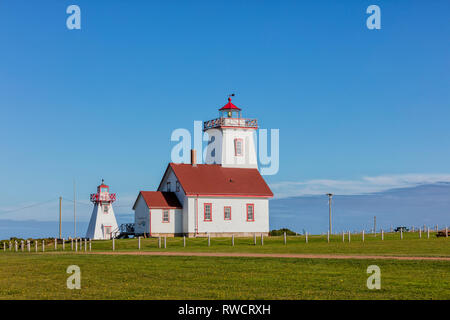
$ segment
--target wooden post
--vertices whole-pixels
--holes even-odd
[[[384,240],[384,231],[385,230],[381,229],[381,240]]]
[[[16,240],[15,242],[15,246],[14,244],[15,250],[16,253],[18,250],[18,245]]]
[[[23,253],[24,249],[24,242],[25,241],[21,240],[21,250]]]
[[[66,239],[62,238],[62,248],[63,252],[65,249],[65,240]]]
[[[306,232],[305,235],[305,242],[308,243],[308,232]]]
[[[348,232],[348,242],[352,241],[351,240],[351,235],[349,230]]]
[[[327,231],[327,241],[329,244],[330,240],[330,233],[331,232]]]
[[[73,239],[71,239],[71,249],[73,252]]]
[[[42,252],[45,252],[45,240],[42,240]]]
[[[183,247],[186,247],[186,238],[187,237],[183,236]]]
[[[93,250],[92,249],[92,242],[90,238],[89,240],[89,251]]]
[[[28,252],[31,252],[31,245],[30,240],[27,240],[27,246]]]
[[[429,230],[429,227],[427,227],[427,236],[428,240],[430,236]]]
[[[448,237],[448,227],[446,226],[445,231],[446,235],[445,235],[447,239]]]
[[[403,238],[403,230],[404,229],[400,228],[400,234],[402,240]]]
[[[264,245],[264,241],[263,234],[261,234],[261,245]]]
[[[9,241],[9,251],[13,250],[12,249],[12,243],[13,242]]]
[[[161,248],[161,238],[159,235],[158,240],[158,248]]]
[[[366,231],[362,230],[362,240],[364,243],[365,239],[365,232]]]
[[[114,252],[115,248],[115,238],[113,238],[112,241],[112,249]]]
[[[55,237],[54,241],[55,251],[57,250],[57,240]]]
[[[36,239],[35,242],[35,252],[38,252],[38,243]]]
[[[84,241],[84,250],[86,253],[87,249],[87,238],[85,238]]]
[[[138,248],[140,251],[141,247],[141,238],[139,235],[138,240]]]
[[[342,235],[342,242],[345,242],[345,234],[343,230]]]
[[[208,233],[208,248],[210,245],[210,236]]]
[[[74,243],[75,247],[75,250],[77,253],[78,249],[78,240],[79,239],[75,238],[75,245]]]
[[[167,242],[166,241],[167,237],[165,235],[164,237],[164,248],[168,247],[167,246]]]
[[[234,234],[232,234],[232,246],[234,246]]]
[[[286,233],[285,231],[284,233],[284,244],[286,245],[287,244]]]
[[[256,233],[254,233],[254,245],[256,245]]]
[[[62,235],[61,221],[62,205],[62,198],[60,195],[59,200],[59,239],[61,239]]]
[[[3,248],[5,252],[6,250],[6,244],[7,243],[3,242]]]

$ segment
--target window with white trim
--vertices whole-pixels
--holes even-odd
[[[212,204],[210,203],[205,203],[204,206],[204,221],[212,221]]]
[[[103,210],[104,214],[108,214],[109,210],[109,205],[108,204],[104,204],[103,206]]]
[[[247,221],[253,221],[255,220],[254,213],[254,204],[248,204],[246,205],[247,209]]]
[[[163,217],[162,222],[167,223],[170,221],[169,216],[169,210],[163,210]]]
[[[224,209],[224,220],[231,220],[231,207],[229,206],[225,206]]]
[[[243,154],[243,144],[242,139],[237,138],[237,139],[234,140],[235,144],[235,156],[242,156]]]

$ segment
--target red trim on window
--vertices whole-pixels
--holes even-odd
[[[162,212],[162,223],[170,223],[170,210],[166,209],[163,209]],[[168,221],[164,221],[164,211],[167,211],[168,213]]]
[[[232,209],[231,211],[231,206],[224,206],[224,220],[228,221],[231,220],[231,215]],[[225,211],[226,208],[229,208],[230,210],[230,218],[228,219],[226,218]]]
[[[249,222],[253,222],[255,221],[255,217],[254,204],[252,203],[248,204],[246,204],[246,221]],[[248,211],[248,209],[251,205],[252,209],[253,219],[251,220],[249,220]]]
[[[234,141],[235,152],[235,156],[243,156],[243,139],[241,138],[235,138]],[[237,153],[237,142],[240,141],[241,143],[240,154]]]
[[[204,221],[207,222],[211,222],[212,220],[212,203],[204,203]],[[209,205],[210,207],[210,219],[207,220],[206,217],[206,206]]]
[[[270,195],[244,195],[226,194],[197,194],[189,193],[191,194],[186,194],[186,196],[205,197],[225,197],[244,198],[272,198],[273,196],[274,195],[268,196]]]

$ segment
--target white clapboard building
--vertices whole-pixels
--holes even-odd
[[[112,204],[116,199],[116,194],[112,193],[109,193],[109,186],[104,184],[104,180],[97,188],[97,193],[91,194],[89,199],[94,203],[94,207],[86,234],[86,238],[90,239],[99,240],[111,239],[113,237],[113,233],[118,232],[118,227]]]
[[[269,200],[273,194],[258,170],[254,134],[257,128],[257,120],[241,118],[241,109],[232,104],[230,97],[227,104],[219,110],[221,117],[204,122],[204,131],[208,133],[209,143],[206,152],[205,164],[196,164],[196,150],[191,150],[191,163],[169,163],[160,183],[157,191],[140,191],[133,207],[135,214],[135,233],[153,236],[232,236],[268,235],[269,229]]]

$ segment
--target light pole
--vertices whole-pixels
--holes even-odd
[[[326,194],[329,198],[329,233],[331,236],[332,232],[332,223],[331,212],[332,198],[333,194],[332,193],[328,193]]]

